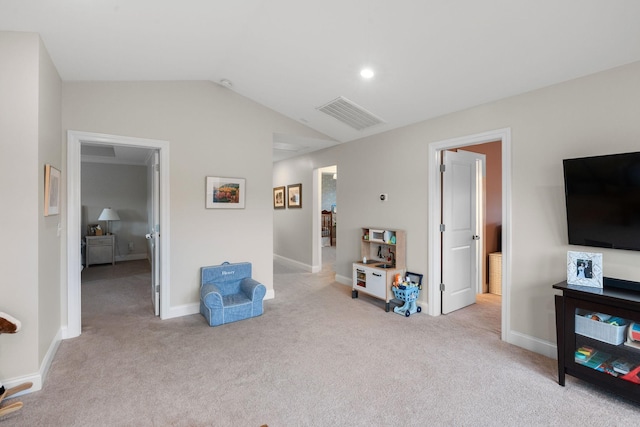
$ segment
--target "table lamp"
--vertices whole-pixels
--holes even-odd
[[[115,221],[120,220],[120,219],[116,211],[109,207],[104,209],[103,210],[98,219],[100,221],[107,221],[107,235],[111,234],[110,229],[112,229],[110,225],[111,221]]]

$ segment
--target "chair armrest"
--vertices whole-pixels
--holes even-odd
[[[209,283],[201,286],[200,293],[201,299],[208,307],[215,308],[223,308],[222,295],[219,288],[215,284]]]
[[[263,298],[266,292],[266,288],[264,285],[252,278],[245,278],[241,280],[240,286],[241,290],[245,293],[248,298],[252,301],[257,298]]]

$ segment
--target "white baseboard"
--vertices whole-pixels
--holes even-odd
[[[353,281],[352,277],[349,277],[336,274],[335,277],[336,282],[340,283],[344,285],[351,286],[353,285]]]
[[[507,335],[509,343],[545,356],[553,359],[557,359],[557,346],[553,343],[530,336],[514,331],[509,331]]]
[[[264,300],[268,300],[276,298],[275,297],[275,293],[274,289],[267,289],[266,296],[265,294]]]
[[[316,266],[316,267],[306,264],[300,262],[295,260],[278,255],[274,254],[273,256],[274,260],[276,260],[290,265],[299,268],[301,268],[308,272],[315,273],[320,272],[321,268]]]
[[[200,313],[200,307],[199,303],[193,303],[181,305],[180,306],[170,307],[169,311],[169,315],[162,318],[163,320],[173,318],[179,317],[196,314]]]
[[[33,392],[41,390],[46,377],[61,341],[63,334],[62,327],[53,339],[37,373],[30,374],[19,377],[15,377],[10,379],[2,380],[2,385],[6,388],[10,388],[26,382],[32,382],[33,386],[27,390],[16,394],[11,397],[16,397]]]

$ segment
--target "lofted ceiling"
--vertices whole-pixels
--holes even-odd
[[[0,0],[0,30],[38,32],[64,81],[121,81],[206,80],[225,85],[234,91],[326,135],[326,139],[301,138],[296,135],[274,135],[274,161],[338,144],[640,60],[640,2],[636,0],[449,0],[334,0],[312,1],[290,0],[254,0],[232,1],[204,0]],[[359,129],[319,110],[337,101],[373,121]],[[363,79],[358,72],[367,65],[376,73],[372,79]]]

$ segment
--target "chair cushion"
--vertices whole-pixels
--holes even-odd
[[[223,295],[223,307],[230,307],[245,304],[250,304],[251,300],[243,293],[236,294]]]

